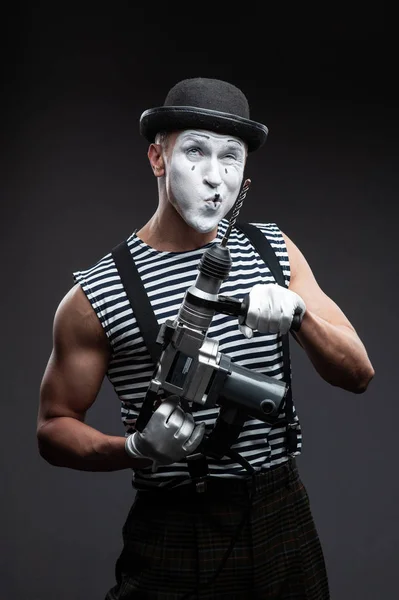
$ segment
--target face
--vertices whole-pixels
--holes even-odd
[[[198,232],[205,233],[212,231],[218,223],[231,209],[238,195],[243,177],[246,155],[246,148],[243,141],[230,135],[223,135],[208,131],[200,130],[185,130],[177,135],[171,154],[165,157],[166,171],[166,185],[170,201],[185,221],[189,225]]]

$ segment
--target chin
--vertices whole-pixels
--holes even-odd
[[[218,226],[218,222],[216,222],[211,224],[207,224],[189,223],[189,224],[193,229],[199,233],[205,234],[211,232]]]

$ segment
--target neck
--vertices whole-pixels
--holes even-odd
[[[137,236],[144,242],[156,250],[160,251],[181,252],[193,250],[202,247],[216,238],[217,234],[217,227],[209,233],[201,233],[196,231],[185,222],[177,211],[169,204],[163,208],[159,206],[157,210],[148,222],[137,232]]]

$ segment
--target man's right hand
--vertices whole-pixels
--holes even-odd
[[[142,432],[136,432],[127,437],[125,445],[126,451],[132,458],[148,458],[161,465],[166,465],[181,461],[187,456],[195,451],[201,442],[205,432],[205,422],[196,426],[192,415],[184,412],[179,405],[179,397],[170,395],[158,408],[153,414]]]

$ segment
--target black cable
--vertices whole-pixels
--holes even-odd
[[[249,495],[248,503],[245,509],[242,517],[226,551],[217,569],[210,579],[197,587],[181,596],[179,600],[189,600],[192,595],[198,593],[215,581],[218,576],[224,567],[232,551],[240,533],[251,511],[253,497],[255,493],[255,477],[252,477],[251,488]],[[198,581],[200,576],[199,565],[199,561],[197,561],[197,572],[196,576]]]
[[[200,590],[200,568],[199,545],[199,540],[197,522],[197,515],[194,511],[194,513],[192,516],[192,521],[194,533],[196,548],[195,547],[196,557],[196,590]],[[196,597],[199,598],[198,594]]]

